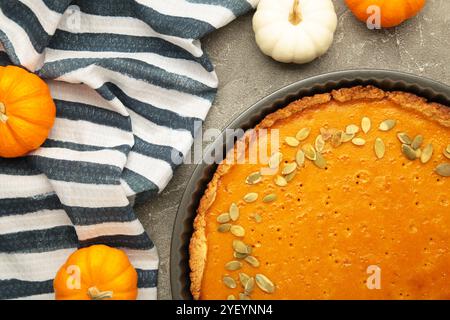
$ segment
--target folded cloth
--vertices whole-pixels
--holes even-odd
[[[171,178],[179,157],[187,154],[193,141],[197,121],[204,121],[214,98],[218,82],[213,66],[201,48],[198,39],[253,8],[259,0],[0,0],[0,65],[20,65],[46,79],[57,107],[57,119],[48,139],[42,147],[26,157],[17,159],[0,159],[0,299],[28,298],[37,299],[54,299],[52,280],[58,269],[76,248],[100,243],[124,249],[138,272],[139,299],[156,299],[158,259],[156,249],[133,212],[132,203],[147,199],[164,189]]]

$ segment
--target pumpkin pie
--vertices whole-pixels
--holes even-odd
[[[342,89],[301,99],[269,115],[258,125],[243,136],[218,167],[201,200],[194,223],[194,232],[190,243],[191,293],[197,299],[450,299],[450,109],[406,92],[388,92],[369,86]],[[263,147],[267,149],[267,161],[250,161],[251,155],[260,154]]]

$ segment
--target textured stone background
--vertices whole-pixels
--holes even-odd
[[[405,71],[440,81],[450,85],[450,7],[450,0],[429,0],[427,5],[420,15],[396,28],[391,30],[374,31],[368,30],[364,24],[357,21],[341,0],[334,0],[339,22],[333,46],[324,56],[307,65],[286,65],[278,63],[263,55],[256,46],[251,24],[252,13],[238,19],[224,28],[212,34],[203,40],[203,46],[215,64],[220,84],[217,98],[205,124],[205,128],[222,128],[232,119],[259,99],[284,86],[310,76],[336,70],[359,68],[379,68]],[[177,169],[174,178],[162,194],[148,203],[136,208],[138,215],[157,247],[160,255],[159,299],[171,299],[169,272],[170,244],[174,218],[185,187],[195,166],[185,165]]]

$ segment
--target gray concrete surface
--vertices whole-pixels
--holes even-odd
[[[392,30],[371,31],[355,19],[345,6],[343,0],[335,0],[335,4],[339,19],[334,44],[327,54],[312,63],[300,66],[280,64],[263,55],[256,46],[251,25],[252,13],[242,17],[204,39],[202,44],[215,65],[220,82],[217,98],[205,124],[205,128],[222,128],[232,119],[256,101],[279,88],[310,76],[336,70],[356,68],[380,68],[404,71],[427,77],[450,84],[450,7],[450,0],[429,0],[425,10],[417,17]],[[170,244],[174,218],[183,192],[194,167],[193,165],[184,165],[177,170],[174,178],[162,194],[148,203],[136,208],[139,217],[158,248],[160,256],[159,299],[171,299],[169,272]]]

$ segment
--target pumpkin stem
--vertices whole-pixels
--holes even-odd
[[[6,123],[8,119],[8,116],[6,114],[6,109],[5,105],[1,102],[0,103],[0,122]]]
[[[302,21],[302,17],[300,7],[300,0],[294,0],[292,11],[291,11],[289,16],[289,20],[293,25],[297,25]]]
[[[89,288],[87,293],[89,297],[93,300],[100,300],[109,299],[113,297],[113,292],[111,291],[101,291],[96,287],[95,286]]]

